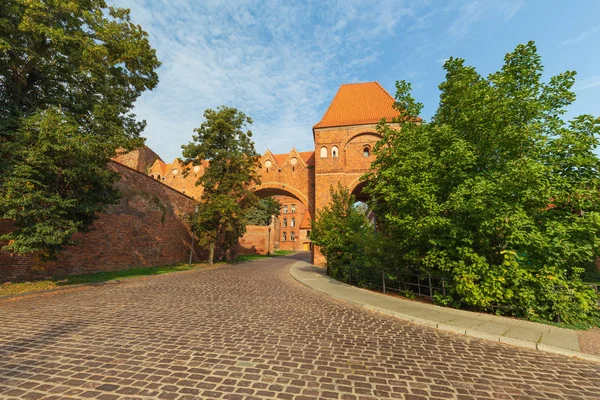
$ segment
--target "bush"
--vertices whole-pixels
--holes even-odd
[[[425,272],[444,273],[452,276],[448,297],[437,301],[475,309],[534,319],[557,320],[573,323],[594,319],[597,312],[596,296],[590,288],[582,283],[581,276],[600,255],[600,161],[595,151],[600,142],[600,119],[587,115],[578,116],[567,123],[561,119],[566,107],[574,101],[573,87],[575,72],[568,71],[542,83],[542,64],[534,44],[530,42],[507,54],[501,70],[484,78],[462,60],[451,58],[445,63],[446,79],[440,86],[440,106],[430,123],[414,119],[422,107],[411,98],[409,85],[401,81],[397,85],[396,106],[400,114],[396,126],[382,122],[377,126],[382,139],[374,149],[376,160],[372,163],[365,190],[373,200],[370,204],[379,217],[381,231],[395,246],[386,250],[390,256]]]

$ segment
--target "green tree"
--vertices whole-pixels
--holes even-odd
[[[272,197],[267,197],[259,200],[256,205],[255,205],[246,211],[245,216],[248,225],[258,225],[265,226],[271,224],[271,216],[277,217],[280,215],[281,209],[281,203],[276,199]]]
[[[311,223],[311,240],[315,245],[320,246],[320,250],[327,260],[327,272],[330,276],[348,281],[352,269],[356,270],[364,266],[367,261],[364,255],[365,243],[371,242],[373,229],[368,222],[364,210],[360,207],[355,207],[356,199],[345,187],[338,183],[338,188],[330,187],[331,201],[319,211],[316,217]]]
[[[198,165],[204,160],[208,160],[209,166],[195,184],[203,186],[204,190],[199,206],[198,222],[195,227],[200,243],[209,250],[208,262],[212,265],[217,245],[223,251],[230,249],[245,232],[246,221],[244,217],[246,210],[254,205],[258,199],[247,187],[260,183],[257,170],[259,154],[255,150],[251,131],[245,129],[253,121],[237,108],[221,106],[215,110],[209,109],[204,112],[205,121],[194,131],[198,134],[193,135],[193,141],[182,147],[186,162]]]
[[[119,198],[113,186],[118,174],[108,170],[106,165],[119,147],[129,149],[140,146],[144,140],[139,136],[146,122],[136,120],[132,113],[133,103],[143,91],[154,88],[158,81],[155,69],[160,65],[144,31],[130,21],[128,10],[107,7],[103,0],[5,0],[0,3],[0,171],[0,217],[15,220],[15,230],[0,239],[10,241],[4,250],[21,254],[39,252],[43,258],[50,258],[71,242],[72,233],[87,230],[99,211]]]
[[[553,77],[547,82],[541,81],[542,65],[534,43],[529,42],[506,55],[502,69],[484,78],[460,59],[452,58],[445,63],[446,79],[440,86],[441,93],[439,108],[430,123],[421,123],[407,117],[418,114],[421,106],[410,97],[410,86],[402,82],[398,84],[397,107],[404,112],[399,120],[401,130],[382,123],[378,128],[384,139],[375,147],[377,158],[367,176],[367,190],[376,202],[372,203],[389,235],[395,238],[397,255],[406,263],[427,271],[443,271],[453,276],[452,300],[474,308],[508,313],[533,319],[575,321],[588,319],[596,310],[596,297],[590,289],[581,284],[580,275],[600,254],[600,163],[594,151],[599,142],[600,120],[589,115],[578,116],[566,124],[562,118],[565,108],[576,99],[572,89],[575,73],[569,71]]]

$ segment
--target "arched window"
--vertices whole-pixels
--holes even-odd
[[[363,149],[363,156],[365,157],[369,157],[370,155],[370,147],[368,146],[364,146]]]
[[[338,157],[339,153],[338,147],[337,146],[333,146],[331,152],[332,157]]]
[[[320,157],[322,158],[326,158],[327,156],[328,151],[326,147],[322,147],[320,151]]]

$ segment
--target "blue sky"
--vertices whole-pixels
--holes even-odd
[[[148,123],[145,133],[147,144],[168,163],[181,154],[181,145],[191,140],[193,129],[201,124],[204,110],[223,104],[236,107],[255,119],[251,128],[259,153],[269,149],[276,153],[287,153],[294,146],[300,151],[313,150],[312,126],[319,121],[340,85],[352,82],[377,81],[394,96],[396,80],[404,79],[412,83],[414,96],[424,104],[423,116],[427,119],[436,111],[439,97],[438,85],[444,78],[443,61],[451,56],[463,58],[485,75],[500,68],[504,55],[520,43],[535,40],[545,68],[545,78],[566,70],[577,70],[576,102],[569,110],[568,117],[583,113],[600,114],[600,1],[514,0],[410,1],[345,0],[341,1],[245,0],[113,0],[114,5],[131,9],[132,19],[147,31],[163,65],[158,71],[160,82],[155,90],[143,94],[136,104],[136,114]]]

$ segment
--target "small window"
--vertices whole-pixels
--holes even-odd
[[[338,157],[339,154],[337,146],[333,146],[332,149],[332,157]]]
[[[283,207],[283,213],[287,213],[288,211],[288,207],[289,206],[285,205]]]
[[[287,239],[287,234],[288,233],[284,232],[282,234],[282,241],[286,241]]]
[[[283,218],[283,226],[286,227],[287,227],[287,218]]]
[[[295,213],[296,206],[297,205],[293,204],[291,206],[291,213]]]
[[[363,149],[363,156],[365,157],[369,157],[370,155],[370,150],[369,146],[365,146]]]
[[[322,147],[320,151],[320,157],[322,158],[326,158],[327,156],[328,151],[326,147]]]
[[[309,230],[307,230],[306,235],[307,238],[310,238],[310,235],[311,231]]]
[[[293,227],[295,226],[295,218],[291,218],[290,222],[290,226]]]
[[[291,232],[290,233],[290,241],[295,241],[295,232],[293,231]]]

